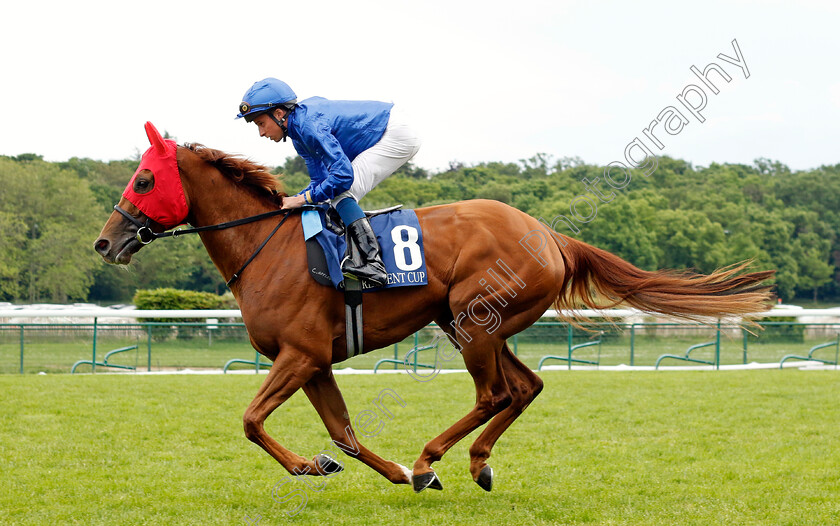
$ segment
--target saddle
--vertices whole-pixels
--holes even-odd
[[[346,322],[346,338],[347,358],[360,354],[363,348],[362,293],[369,290],[403,286],[427,285],[427,277],[420,224],[413,210],[401,210],[402,205],[379,210],[365,212],[380,244],[383,262],[388,276],[388,283],[383,287],[376,287],[354,278],[346,278],[341,271],[341,261],[349,244],[345,236],[345,228],[338,214],[328,205],[304,206],[302,219],[309,272],[313,279],[320,284],[344,290]]]
[[[376,287],[365,282],[361,284],[363,291],[404,286],[417,286],[427,284],[426,270],[422,239],[419,223],[413,210],[402,210],[402,204],[388,208],[365,212],[378,239],[382,253],[382,257],[388,276],[388,283],[383,287]],[[344,226],[338,214],[329,205],[313,205],[304,207],[302,219],[306,243],[309,272],[313,279],[320,284],[343,290],[347,281],[341,271],[341,261],[344,257],[347,245]]]

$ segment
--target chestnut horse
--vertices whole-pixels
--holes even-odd
[[[357,442],[343,398],[333,376],[332,365],[346,359],[344,302],[342,292],[318,284],[309,276],[300,213],[291,213],[273,237],[269,235],[283,219],[275,217],[232,228],[200,232],[201,239],[222,277],[230,279],[268,238],[264,248],[230,285],[254,348],[274,363],[244,416],[244,433],[293,474],[327,475],[341,467],[324,454],[308,459],[289,451],[266,433],[263,423],[268,416],[300,388],[305,392],[335,442],[364,463],[395,484],[413,484],[415,491],[442,487],[432,467],[457,442],[482,425],[490,421],[470,447],[470,474],[488,492],[492,486],[492,471],[487,462],[496,441],[542,390],[543,382],[513,354],[505,341],[536,322],[552,305],[559,310],[622,304],[650,312],[691,318],[742,315],[766,310],[770,293],[766,281],[774,271],[743,273],[746,263],[705,275],[670,271],[644,271],[607,252],[551,231],[527,214],[497,201],[473,200],[415,210],[423,232],[428,285],[372,291],[364,294],[364,352],[395,344],[434,321],[460,351],[477,390],[475,405],[465,416],[425,445],[412,470],[380,457]],[[180,177],[187,216],[170,225],[154,220],[133,203],[126,196],[142,195],[151,200],[166,197],[162,189],[154,196],[165,175],[140,165],[116,210],[104,226],[94,249],[109,263],[126,264],[144,244],[135,237],[142,227],[159,233],[185,219],[197,228],[278,210],[283,194],[275,178],[263,167],[242,158],[197,145],[171,145],[178,171],[165,177]],[[145,153],[163,152],[162,139],[149,137],[154,146]]]

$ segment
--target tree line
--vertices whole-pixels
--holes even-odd
[[[360,204],[370,209],[401,203],[410,208],[481,198],[502,201],[552,225],[560,234],[572,236],[616,254],[644,269],[691,268],[704,273],[744,259],[754,259],[756,268],[776,268],[777,295],[786,301],[799,297],[840,300],[840,212],[840,164],[795,172],[780,162],[760,159],[751,164],[714,164],[704,168],[670,157],[659,157],[657,168],[647,175],[639,170],[605,175],[604,168],[576,158],[555,159],[542,153],[515,163],[490,162],[468,165],[453,162],[446,170],[431,172],[409,163],[367,195]],[[222,293],[226,286],[195,235],[151,244],[137,254],[128,268],[106,265],[91,248],[94,240],[138,165],[139,159],[104,162],[76,157],[64,162],[47,162],[34,153],[14,157],[0,156],[0,302],[129,302],[137,289],[171,288]],[[287,192],[293,194],[309,184],[305,165],[300,157],[290,157],[272,172],[280,175]],[[612,184],[617,177],[629,184]]]

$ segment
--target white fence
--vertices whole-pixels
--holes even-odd
[[[70,305],[66,306],[45,305],[41,306],[0,306],[0,323],[20,323],[24,322],[65,323],[92,323],[94,319],[107,318],[109,323],[133,323],[140,319],[157,318],[210,319],[241,319],[241,312],[235,309],[225,310],[138,310],[131,307],[110,308],[85,305]],[[778,317],[793,318],[800,323],[817,323],[840,322],[840,308],[818,309],[807,309],[785,306],[751,316],[758,318],[774,318]],[[642,323],[653,318],[675,322],[679,320],[632,309],[613,309],[608,311],[586,310],[577,311],[579,315],[588,318],[601,318],[608,317],[620,323]],[[543,318],[557,318],[557,312],[549,309]]]

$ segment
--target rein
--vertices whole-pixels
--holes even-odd
[[[290,215],[291,210],[276,210],[232,221],[217,224],[158,233],[151,230],[151,219],[147,218],[144,224],[117,204],[113,208],[138,228],[135,239],[142,244],[146,245],[159,238],[172,237],[189,234],[226,229],[258,221],[285,213],[283,218],[240,268],[225,284],[229,287],[237,280],[246,267],[251,263]]]

